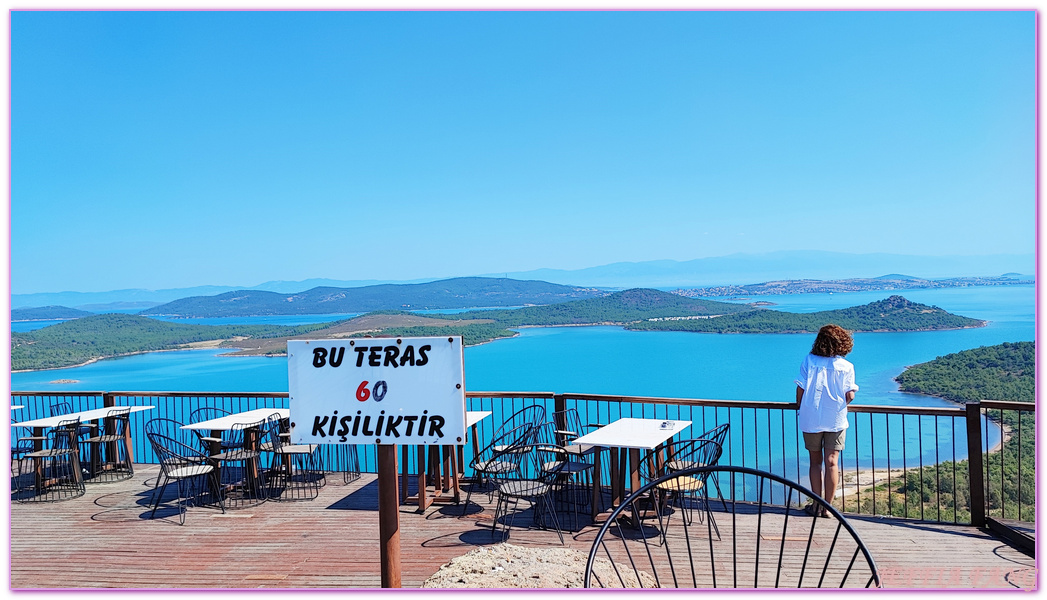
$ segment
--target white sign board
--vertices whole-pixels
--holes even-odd
[[[462,338],[458,336],[414,338],[359,338],[351,340],[289,340],[288,351],[291,439],[295,444],[463,444],[465,437],[465,388]]]

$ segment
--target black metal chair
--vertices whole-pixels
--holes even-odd
[[[93,483],[103,483],[119,481],[131,478],[134,474],[132,459],[128,452],[125,437],[129,429],[130,409],[123,407],[110,410],[103,421],[104,431],[95,436],[87,438],[85,442],[89,449],[91,477],[87,481]]]
[[[340,464],[344,467],[343,474],[343,483],[348,484],[361,478],[361,470],[357,446],[352,444],[339,444],[338,449]]]
[[[590,551],[584,578],[585,587],[741,588],[880,587],[881,581],[874,559],[856,531],[838,511],[808,489],[771,473],[743,467],[716,466],[692,468],[670,473],[644,485],[613,512],[598,533]],[[718,479],[729,496],[720,519],[724,536],[718,541],[713,534],[711,521],[700,524],[682,519],[659,523],[659,532],[650,525],[627,518],[628,512],[655,489],[674,489],[700,478]],[[811,517],[802,508],[805,502],[812,502],[830,515],[826,517]],[[700,493],[708,506],[708,485]]]
[[[145,432],[147,436],[154,435],[160,435],[178,442],[199,452],[206,455],[208,451],[207,447],[201,445],[200,436],[194,431],[182,429],[183,423],[167,418],[158,417],[148,420],[145,425]],[[154,489],[159,486],[162,474],[154,480]],[[157,459],[163,467],[163,460],[158,454]]]
[[[669,474],[691,468],[716,466],[722,453],[722,447],[714,441],[703,439],[672,441],[648,452],[642,459],[638,471],[642,481],[649,482]],[[688,496],[699,499],[703,490],[708,483],[708,475],[700,475],[692,478],[672,480],[671,485],[665,484],[654,487],[650,499],[650,505],[653,510],[672,512],[674,506],[683,511],[684,518],[690,519],[693,514],[693,502],[685,502]],[[698,515],[708,515],[715,533],[719,538],[719,529],[714,517],[706,504]],[[638,518],[644,518],[647,514],[645,510]]]
[[[12,499],[21,502],[48,502],[64,500],[83,496],[86,492],[79,459],[79,419],[64,420],[48,431],[49,447],[24,454],[23,458],[27,459],[32,467],[24,471],[20,470],[16,480],[18,488],[12,488]]]
[[[96,427],[94,423],[89,422],[87,423],[81,422],[78,428],[79,444],[81,452],[81,464],[86,465],[90,464],[90,456],[86,454],[87,446],[85,442],[87,438],[93,435]],[[50,416],[55,417],[66,415],[73,412],[70,402],[53,402],[49,407],[49,412]]]
[[[31,453],[35,450],[34,441],[38,439],[41,441],[46,441],[47,437],[43,436],[39,438],[34,437],[30,429],[23,427],[12,427],[11,432],[11,477],[15,478],[21,470],[21,462],[25,454]],[[13,416],[12,424],[16,423]]]
[[[462,515],[465,516],[474,488],[483,486],[488,483],[495,483],[520,473],[520,467],[523,456],[522,447],[531,443],[536,431],[535,423],[527,423],[505,432],[498,437],[493,438],[491,442],[472,459],[469,466],[473,473],[473,482],[470,486],[462,510]],[[491,494],[495,491],[492,487]]]
[[[154,499],[150,519],[154,518],[157,510],[169,483],[174,480],[177,485],[177,506],[180,525],[184,525],[187,505],[201,495],[202,491],[198,485],[201,479],[205,480],[214,500],[225,514],[225,507],[215,469],[208,461],[208,457],[196,448],[159,433],[147,431],[147,437],[160,463],[161,473],[157,478],[163,480],[163,484],[158,491],[154,489]]]
[[[580,529],[579,508],[589,506],[592,500],[594,480],[593,476],[594,464],[584,460],[584,456],[569,451],[559,440],[563,440],[555,424],[550,422],[540,427],[535,437],[537,446],[536,451],[540,455],[539,468],[542,472],[555,474],[555,498],[559,504],[571,509],[572,520],[570,530]]]
[[[574,440],[588,433],[592,429],[601,427],[595,424],[582,425],[580,417],[576,409],[567,409],[552,413],[552,422],[555,426],[556,443],[564,447],[567,452],[577,456],[590,457],[599,451],[599,447],[592,447],[584,448],[574,443]]]
[[[540,444],[526,444],[516,447],[520,450],[515,455],[525,457],[527,463],[525,471],[519,471],[504,478],[498,483],[495,515],[492,524],[492,531],[497,531],[500,514],[504,524],[503,541],[507,536],[519,512],[519,502],[524,499],[532,505],[532,522],[540,528],[546,529],[545,518],[549,516],[563,546],[564,540],[553,502],[553,496],[558,488],[558,479],[567,461],[558,460],[564,456],[558,447]],[[509,512],[509,502],[513,502],[513,512]]]
[[[259,447],[269,419],[252,423],[235,423],[229,431],[228,439],[240,444],[210,456],[211,460],[219,462],[220,483],[226,493],[226,506],[231,509],[254,506],[267,500],[267,491],[266,474],[261,465],[261,451]],[[256,440],[252,443],[248,441],[248,435]],[[202,437],[202,443],[206,443],[207,437]]]
[[[284,437],[280,415],[274,414],[268,418],[263,430],[261,450],[272,452],[273,456],[270,468],[266,475],[267,483],[267,499],[277,501],[310,500],[318,497],[320,489],[326,482],[319,454],[320,445],[290,444],[289,439]]]

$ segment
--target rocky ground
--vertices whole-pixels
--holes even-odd
[[[504,543],[492,546],[479,547],[444,564],[436,573],[423,583],[424,588],[582,588],[588,555],[579,551],[565,548],[527,548]],[[621,581],[607,560],[599,558],[594,566],[594,576],[598,578],[603,587],[621,587]],[[640,587],[629,567],[619,567],[618,571],[626,581],[624,587]],[[646,573],[641,573],[642,587],[655,587],[654,578]]]

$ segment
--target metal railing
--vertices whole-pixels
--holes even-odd
[[[841,475],[836,502],[847,512],[912,518],[947,523],[986,525],[986,517],[1032,521],[1035,505],[1034,439],[1035,405],[1022,403],[985,402],[950,408],[916,408],[850,405],[846,446],[839,460]],[[722,423],[731,424],[720,463],[761,469],[808,485],[809,456],[796,423],[796,405],[792,403],[523,392],[468,392],[467,409],[492,411],[492,416],[478,423],[480,446],[513,413],[527,405],[542,404],[548,419],[553,411],[576,408],[583,424],[606,424],[624,416],[692,421],[691,426],[675,435],[673,439],[690,439]],[[150,418],[163,417],[188,423],[190,413],[198,407],[213,406],[236,412],[262,408],[288,408],[288,393],[109,392],[11,392],[16,403],[27,407],[17,415],[20,421],[47,416],[52,402],[69,401],[74,411],[117,405],[155,405],[157,410],[132,413],[131,424],[135,463],[157,462],[145,440],[144,425]],[[323,456],[328,470],[346,470],[334,445],[324,445]],[[362,446],[359,453],[362,471],[376,472],[375,446]],[[465,445],[465,468],[472,457],[472,445]],[[604,469],[603,484],[609,485],[610,469]]]

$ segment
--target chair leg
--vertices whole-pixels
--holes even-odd
[[[150,518],[151,519],[155,518],[155,513],[161,500],[164,493],[169,482],[169,479],[165,477],[164,485],[160,488],[159,493],[157,493],[154,487],[154,491],[155,499],[153,509],[151,513]],[[158,482],[160,476],[158,474]]]

